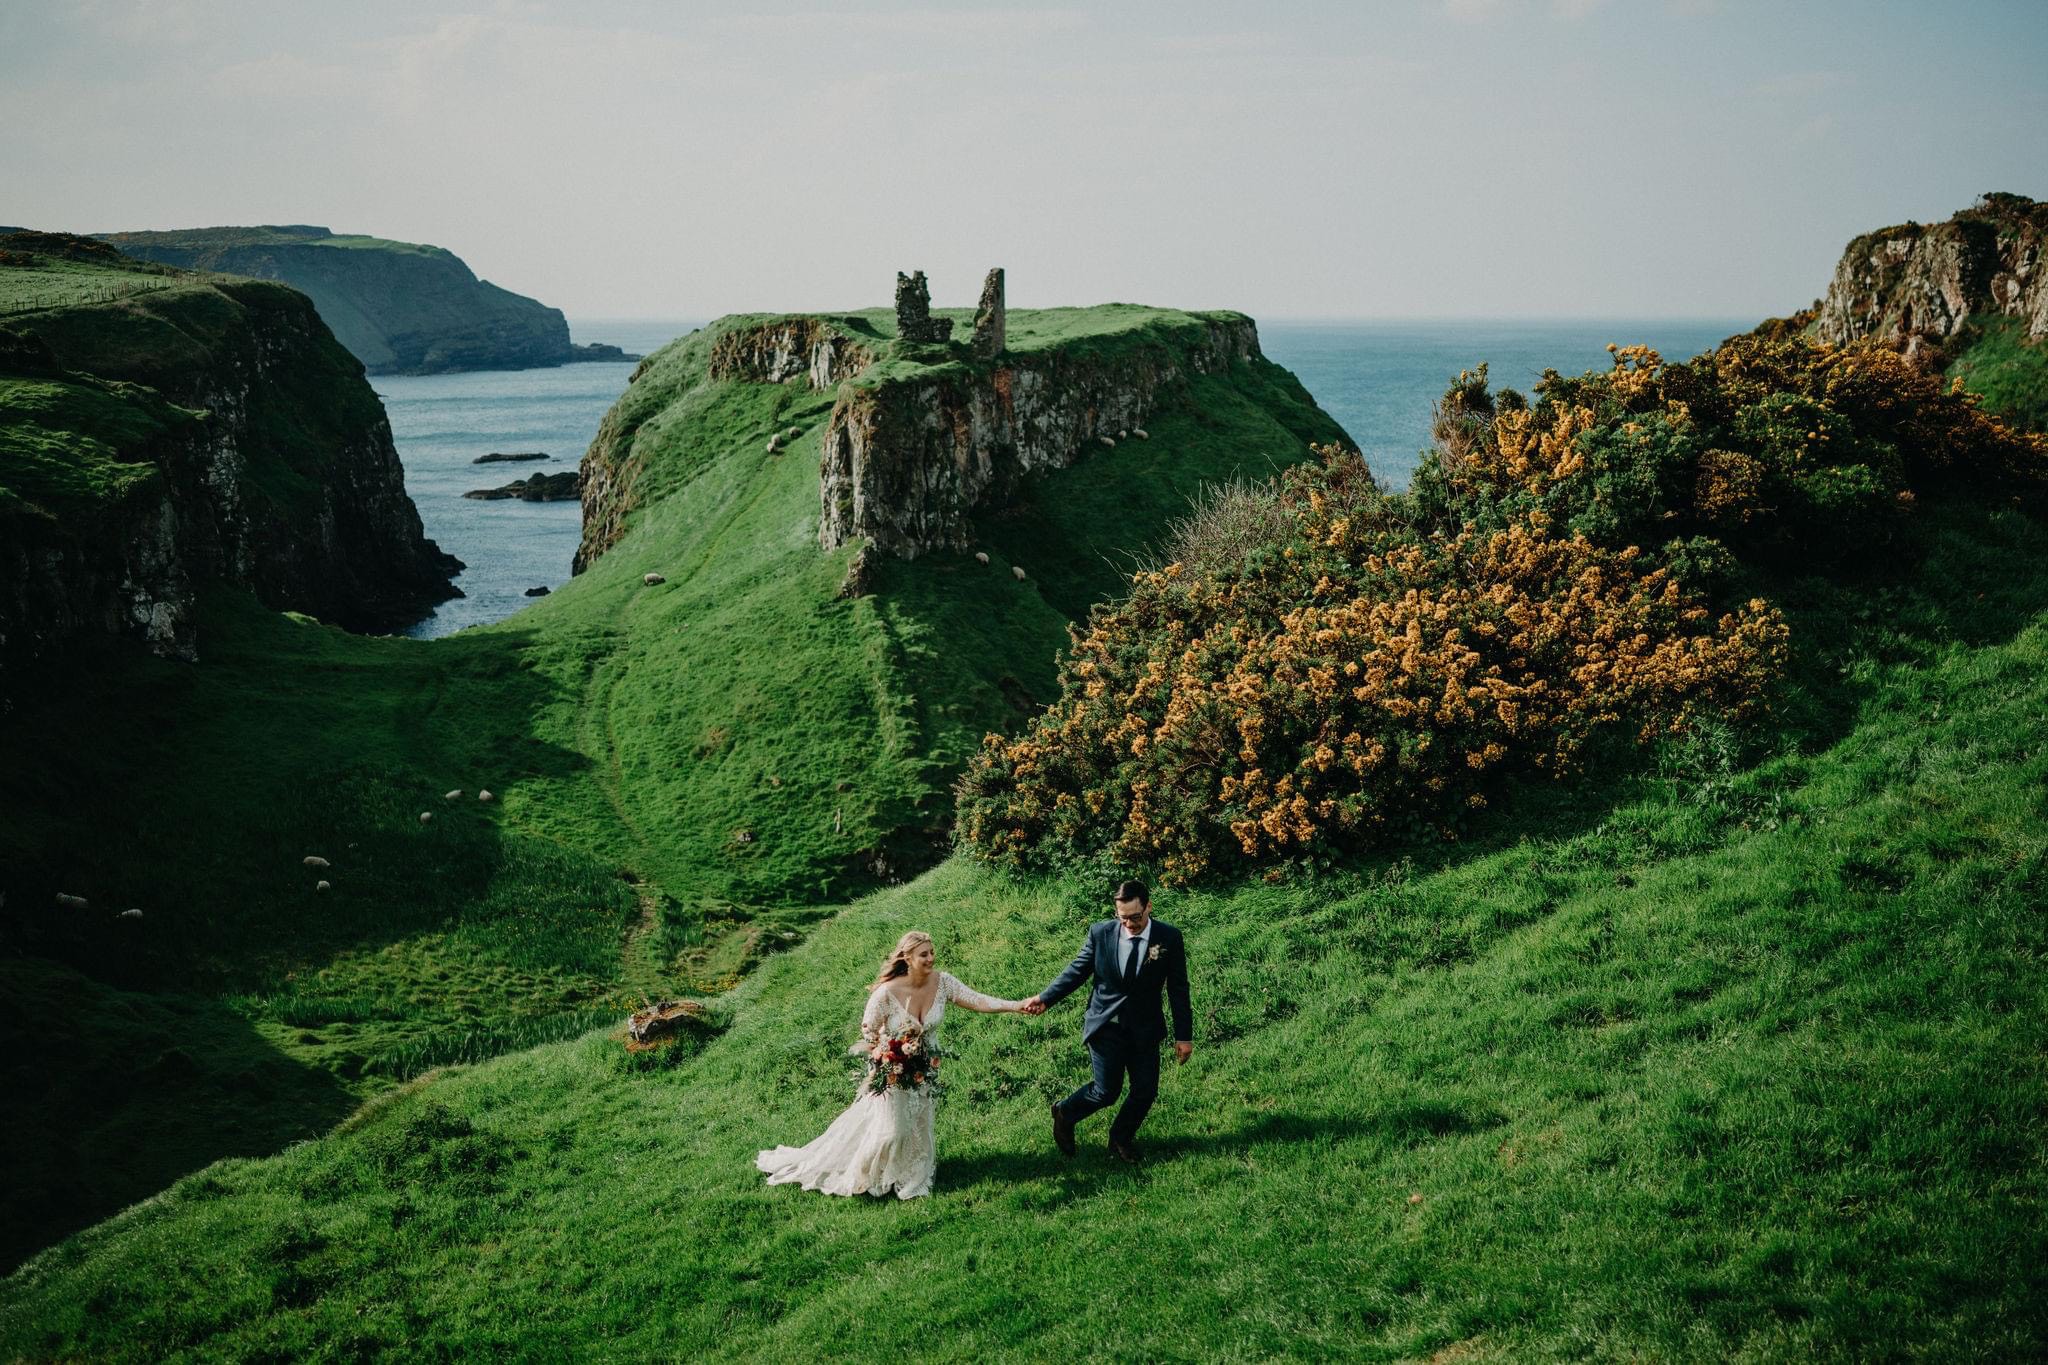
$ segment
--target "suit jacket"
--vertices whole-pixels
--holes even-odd
[[[1092,1043],[1118,1014],[1132,1041],[1155,1046],[1168,1036],[1161,993],[1171,1002],[1174,1040],[1192,1042],[1192,1019],[1183,934],[1155,916],[1150,922],[1147,951],[1134,978],[1124,976],[1126,949],[1122,944],[1119,921],[1113,918],[1091,925],[1079,954],[1039,996],[1050,1007],[1077,988],[1084,979],[1093,978],[1084,1024],[1084,1041]]]

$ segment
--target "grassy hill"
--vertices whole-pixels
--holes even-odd
[[[0,948],[0,1035],[24,1116],[0,1140],[20,1179],[8,1190],[0,1252],[9,1262],[219,1156],[262,1153],[323,1130],[361,1099],[429,1068],[579,1032],[650,995],[721,988],[804,933],[831,905],[928,865],[940,854],[951,781],[986,729],[1009,727],[1047,697],[1070,615],[1117,581],[1103,554],[1142,549],[1201,483],[1299,458],[1338,431],[1284,371],[1263,362],[1194,377],[1164,404],[1148,441],[1101,452],[1030,485],[991,529],[992,565],[959,553],[883,562],[873,592],[838,596],[852,551],[817,549],[819,431],[832,398],[801,385],[709,380],[708,353],[731,319],[684,338],[650,360],[619,406],[646,481],[624,538],[564,588],[503,624],[437,642],[361,638],[218,591],[204,595],[196,666],[113,654],[66,673],[0,720]],[[1112,309],[1068,311],[1047,346],[1087,343],[1108,359],[1186,314]],[[1003,536],[1027,539],[1033,578],[1013,578]],[[765,453],[767,434],[796,425],[805,433],[781,454]],[[57,894],[86,897],[87,911],[56,907]]]
[[[2036,522],[2013,510],[1950,508],[1929,514],[1909,554],[1851,595],[1816,580],[1790,595],[1806,724],[1786,750],[1747,764],[1707,737],[1596,781],[1517,794],[1480,843],[1419,848],[1330,877],[1173,896],[1157,908],[1190,934],[1197,1027],[1195,1062],[1169,1075],[1137,1172],[1106,1162],[1098,1126],[1071,1164],[1050,1151],[1043,1106],[1082,1072],[1075,1011],[950,1023],[960,1058],[940,1121],[940,1188],[932,1200],[880,1204],[763,1188],[750,1160],[756,1148],[811,1137],[850,1095],[840,1061],[871,965],[905,927],[934,932],[944,965],[983,989],[1019,996],[1044,984],[1099,906],[1100,888],[1053,879],[1020,883],[958,861],[857,903],[763,965],[720,1003],[722,1032],[669,1069],[630,1071],[600,1032],[478,1065],[440,1068],[280,1157],[222,1162],[36,1258],[0,1286],[0,1354],[121,1359],[513,1354],[645,1359],[704,1348],[738,1359],[895,1356],[917,1340],[965,1357],[1358,1358],[2029,1358],[2048,1340],[2044,1174],[2043,878],[2048,876],[2048,553]],[[1143,1314],[1099,1310],[1109,1282],[1143,1285]]]

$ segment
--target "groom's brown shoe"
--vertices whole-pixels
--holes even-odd
[[[1134,1165],[1139,1164],[1141,1160],[1141,1154],[1133,1143],[1112,1138],[1109,1142],[1108,1149],[1110,1156],[1119,1161]]]
[[[1064,1155],[1071,1157],[1077,1154],[1074,1123],[1066,1117],[1058,1104],[1054,1103],[1051,1107],[1054,1143]]]

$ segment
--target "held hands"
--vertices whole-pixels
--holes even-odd
[[[1043,1014],[1047,1007],[1041,998],[1036,995],[1020,1002],[1016,1011],[1026,1015],[1035,1016]]]

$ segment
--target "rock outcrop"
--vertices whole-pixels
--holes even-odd
[[[555,473],[537,473],[524,480],[516,480],[497,488],[473,490],[462,494],[467,500],[519,500],[533,502],[575,501],[579,496],[579,474],[575,471],[562,471]]]
[[[208,582],[244,586],[272,607],[302,611],[358,629],[389,629],[418,618],[434,602],[458,594],[447,580],[461,565],[424,537],[382,409],[356,361],[338,344],[304,295],[275,283],[176,276],[114,302],[63,306],[0,317],[0,479],[0,690],[75,643],[113,636],[136,637],[160,655],[194,657],[196,594]],[[9,270],[60,260],[91,263],[107,272],[92,294],[118,295],[135,266],[95,243],[43,233],[9,238]]]
[[[995,359],[1006,349],[1007,324],[1004,271],[1000,267],[991,269],[986,277],[974,322],[971,349],[976,356],[985,359]]]
[[[1188,377],[1261,358],[1255,324],[1242,314],[1185,314],[1186,324],[1125,347],[1113,360],[1058,347],[1013,354],[1000,364],[947,366],[877,383],[852,383],[842,389],[822,441],[820,543],[828,550],[864,536],[878,549],[906,559],[935,548],[967,549],[974,512],[1009,495],[1023,479],[1037,472],[1066,466],[1102,438],[1143,424],[1166,388]]]
[[[309,296],[332,331],[371,374],[412,373],[546,367],[583,360],[616,362],[638,359],[611,345],[574,345],[562,312],[477,278],[465,263],[444,248],[332,232],[325,227],[287,225],[102,234],[102,238],[134,257],[185,268],[281,281]]]
[[[712,345],[709,372],[711,380],[780,383],[802,378],[814,389],[824,390],[865,370],[875,359],[876,351],[826,320],[815,316],[777,317],[752,326],[740,326],[723,332]]]
[[[1993,193],[1947,222],[1929,225],[1910,223],[1856,237],[1844,252],[1812,326],[1820,339],[1838,344],[1871,337],[1915,355],[1928,350],[1938,352],[1974,322],[2001,315],[2017,320],[2029,345],[2048,343],[2048,269],[2043,262],[2044,240],[2048,240],[2048,206],[2017,195]]]

